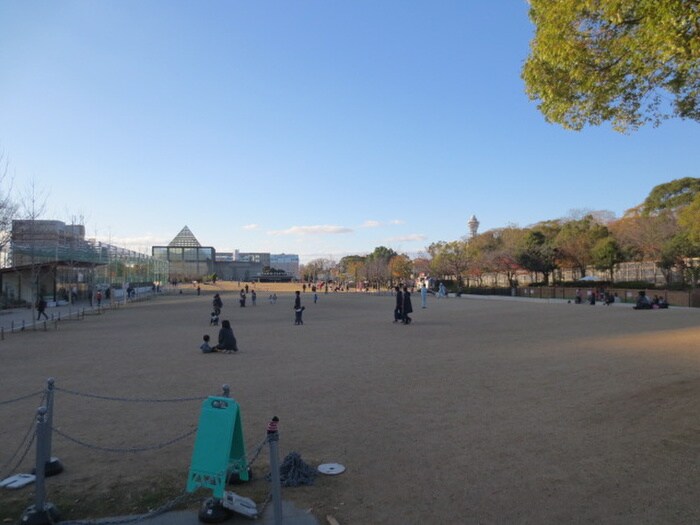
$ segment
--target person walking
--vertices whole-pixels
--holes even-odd
[[[426,307],[427,309],[427,287],[425,282],[423,282],[421,288],[420,292],[421,294],[421,308],[425,309]]]
[[[223,307],[223,303],[218,293],[216,293],[212,301],[212,304],[214,312],[218,315],[221,313],[221,308]]]
[[[403,299],[403,295],[399,286],[395,286],[396,297],[396,301],[394,311],[394,323],[398,322],[398,321],[402,320]]]
[[[413,312],[412,308],[411,297],[410,291],[409,293],[407,286],[403,286],[403,292],[402,296],[403,300],[402,305],[402,314],[403,324],[410,324],[413,320],[407,315]]]
[[[38,313],[37,321],[40,320],[42,315],[48,320],[49,318],[45,311],[47,305],[46,301],[42,298],[38,298],[40,299],[37,299],[36,306]]]
[[[303,318],[302,318],[305,307],[302,307],[301,304],[300,292],[297,290],[295,293],[294,309],[295,315],[294,325],[303,325]]]

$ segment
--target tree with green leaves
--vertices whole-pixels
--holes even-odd
[[[462,240],[448,242],[442,241],[436,243],[432,243],[428,248],[428,252],[432,257],[432,267],[434,274],[440,276],[448,278],[454,277],[457,281],[458,288],[461,289],[463,285],[463,280],[470,266],[470,255],[467,242]]]
[[[562,226],[556,221],[547,221],[536,225],[529,231],[525,233],[519,251],[516,256],[517,263],[528,271],[535,273],[536,278],[540,272],[543,276],[544,285],[549,285],[549,277],[557,268],[558,251],[556,245],[556,238]]]
[[[645,123],[660,124],[663,119],[674,116],[700,122],[700,3],[695,0],[530,0],[530,17],[536,29],[530,47],[530,54],[524,65],[522,73],[528,96],[535,101],[548,122],[556,123],[570,129],[579,130],[586,126],[610,122],[615,130],[624,132],[637,129]]]
[[[598,269],[609,272],[610,282],[614,282],[614,271],[616,266],[620,263],[624,261],[624,257],[623,252],[615,239],[611,234],[598,240],[594,245],[591,252],[593,265]]]
[[[658,263],[661,268],[666,279],[667,284],[671,284],[671,277],[674,269],[680,272],[683,283],[689,282],[694,288],[700,276],[700,265],[697,260],[700,255],[700,246],[691,241],[687,232],[682,231],[667,241],[664,246]]]
[[[643,215],[656,215],[664,211],[675,211],[690,204],[700,192],[700,178],[685,177],[655,186],[642,204],[641,211]]]
[[[680,211],[678,219],[678,223],[687,233],[689,241],[695,245],[700,246],[700,193],[698,193],[690,204]]]
[[[399,255],[394,250],[383,246],[379,246],[374,249],[367,257],[368,260],[383,260],[388,264],[389,260],[394,256]]]

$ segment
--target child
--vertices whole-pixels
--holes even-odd
[[[210,337],[209,335],[204,335],[203,338],[204,343],[200,346],[200,350],[204,353],[209,353],[216,352],[217,350],[209,345]]]
[[[218,326],[219,322],[219,317],[215,311],[211,312],[210,322],[210,326]]]

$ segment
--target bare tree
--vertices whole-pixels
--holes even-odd
[[[10,198],[12,186],[12,181],[8,180],[9,168],[9,159],[0,150],[0,252],[3,252],[10,240],[11,236],[12,219],[16,218],[17,206]]]
[[[32,307],[35,308],[36,302],[42,294],[40,286],[40,280],[42,268],[42,262],[46,262],[46,255],[39,245],[39,230],[37,222],[45,213],[47,196],[44,191],[38,189],[36,181],[32,178],[22,195],[20,204],[21,214],[27,225],[23,233],[24,238],[23,242],[13,242],[13,252],[17,251],[22,254],[22,260],[27,261],[30,266]]]

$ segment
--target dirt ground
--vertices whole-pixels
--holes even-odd
[[[51,376],[59,388],[114,397],[158,399],[218,395],[227,383],[241,408],[246,446],[249,450],[264,438],[267,421],[275,414],[280,418],[280,454],[297,451],[310,466],[335,461],[348,467],[343,475],[320,477],[314,487],[284,489],[284,497],[323,519],[330,513],[343,525],[385,524],[542,523],[700,523],[700,310],[635,311],[630,308],[499,300],[430,298],[428,308],[421,310],[419,294],[413,294],[413,325],[392,324],[393,297],[358,294],[320,294],[318,305],[305,293],[304,326],[293,326],[292,293],[281,291],[276,305],[267,301],[268,291],[260,291],[256,307],[238,308],[235,291],[224,291],[222,319],[230,319],[242,350],[234,355],[199,353],[203,333],[217,334],[208,324],[213,288],[207,286],[201,294],[170,295],[62,324],[57,331],[13,334],[0,343],[0,402],[42,389]],[[90,444],[116,448],[139,447],[166,442],[197,427],[201,402],[137,403],[98,400],[57,391],[54,426],[66,434]],[[135,454],[105,453],[53,436],[53,452],[66,465],[65,473],[48,479],[49,502],[55,494],[74,496],[121,494],[119,490],[174,478],[184,488],[195,436],[160,450]],[[32,422],[39,397],[0,406],[0,466],[10,457]],[[31,488],[20,491],[0,490],[0,509],[20,497],[31,503]],[[269,461],[265,451],[254,467],[260,479]],[[31,468],[33,452],[20,470]]]

